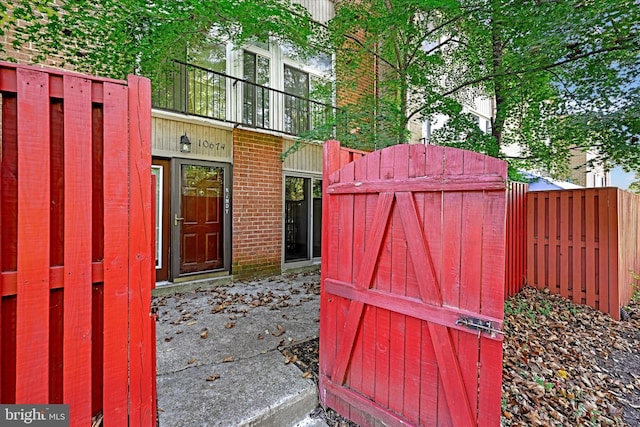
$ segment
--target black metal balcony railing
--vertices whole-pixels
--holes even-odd
[[[174,60],[161,78],[153,80],[153,106],[157,108],[210,118],[255,128],[277,131],[292,135],[299,135],[305,132],[324,127],[331,127],[340,111],[334,106],[298,96],[194,65]]]

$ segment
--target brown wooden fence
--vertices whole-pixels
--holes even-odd
[[[528,209],[528,233],[527,284],[541,288],[548,287],[552,293],[558,294],[580,304],[586,304],[609,314],[618,321],[620,317],[620,307],[629,302],[633,292],[633,283],[638,283],[637,275],[640,271],[640,233],[639,229],[640,207],[640,196],[615,188],[600,188],[556,191],[530,192],[527,197]]]
[[[510,182],[507,192],[506,238],[506,261],[505,284],[505,299],[521,291],[526,281],[527,257],[526,258],[527,242],[526,226],[527,216],[527,200],[528,184],[517,182]]]
[[[1,124],[0,185],[0,404],[69,404],[71,426],[90,426],[92,417],[103,417],[103,426],[155,426],[155,323],[150,314],[151,290],[154,285],[154,241],[150,166],[151,162],[150,85],[148,80],[131,76],[127,82],[92,78],[78,74],[0,63]]]

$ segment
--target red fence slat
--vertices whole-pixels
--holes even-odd
[[[17,284],[9,284],[6,276],[3,272],[14,272],[17,268],[17,205],[18,201],[17,178],[17,101],[15,96],[2,98],[2,154],[0,158],[0,400],[12,403],[15,399],[15,320],[15,297],[9,298],[2,297],[8,295],[7,288],[11,287],[16,288]]]
[[[86,166],[91,164],[91,84],[89,80],[76,77],[64,76],[64,150],[65,156],[64,173],[64,289],[63,402],[71,405],[74,411],[71,415],[71,425],[76,426],[84,425],[86,419],[91,419],[91,328],[92,275],[91,252],[91,216],[86,213],[91,211],[91,168]]]
[[[16,403],[48,402],[49,395],[49,260],[50,196],[49,95],[48,74],[30,69],[17,69],[18,105],[18,226],[17,238],[18,248],[17,273],[18,287],[16,335]]]
[[[152,336],[151,317],[151,288],[152,284],[151,269],[155,262],[154,252],[149,252],[155,231],[151,228],[153,224],[151,206],[151,90],[150,81],[131,75],[128,80],[129,130],[129,193],[136,196],[131,198],[129,208],[129,252],[130,320],[129,335],[130,343],[129,354],[130,420],[135,425],[155,425],[155,410],[152,406],[152,392],[155,373],[152,369],[155,352],[155,340],[149,340]],[[133,323],[140,327],[131,327]]]
[[[609,280],[609,262],[611,256],[610,252],[610,248],[608,244],[609,224],[608,195],[599,191],[597,206],[597,213],[598,223],[597,227],[598,245],[598,265],[596,294],[598,295],[597,300],[597,308],[601,311],[608,312],[609,308],[608,290]]]
[[[547,245],[548,249],[548,254],[545,259],[549,266],[545,269],[546,273],[546,285],[555,293],[559,293],[559,273],[558,269],[561,264],[560,261],[560,249],[558,241],[559,239],[560,220],[559,216],[560,208],[559,197],[555,197],[557,193],[551,193],[549,196],[549,216],[548,235],[547,237],[549,240]]]
[[[438,402],[443,399],[443,393],[437,367],[428,362],[436,358],[428,325],[423,322],[421,333],[422,338],[421,347],[421,362],[420,379],[421,383],[420,408],[420,425],[436,425],[438,417]],[[441,225],[442,217],[442,195],[438,193],[426,193],[424,194],[416,194],[416,203],[424,213],[422,223],[426,225],[422,235],[426,242],[440,242],[442,235]],[[443,174],[445,156],[443,147],[434,146],[425,154],[426,162],[424,172],[425,176]],[[442,283],[442,269],[435,266],[441,266],[443,256],[440,244],[433,244],[429,249],[431,261],[437,281]],[[433,209],[426,209],[425,206],[431,206]],[[435,226],[426,227],[427,223]]]
[[[507,249],[505,243],[505,215],[507,211],[505,194],[496,192],[487,192],[484,198],[482,253],[491,255],[483,258],[481,278],[482,286],[480,294],[480,313],[487,316],[503,318],[505,255]],[[480,357],[479,366],[481,366],[479,377],[478,425],[491,426],[490,420],[499,420],[501,411],[501,393],[499,388],[494,387],[495,383],[502,383],[502,364],[497,364],[491,361],[502,360],[502,343],[494,340],[480,340]],[[487,156],[486,161],[485,173],[497,174],[503,176],[507,175],[507,164]]]
[[[596,304],[596,261],[595,236],[596,227],[595,222],[595,214],[594,209],[587,209],[588,206],[594,206],[594,200],[598,190],[592,189],[585,190],[585,210],[584,214],[585,222],[584,226],[585,232],[585,265],[586,263],[585,277],[586,304],[594,308]]]
[[[106,83],[104,87],[103,133],[105,142],[103,158],[104,170],[109,172],[104,175],[104,306],[111,308],[104,311],[104,374],[104,423],[119,425],[127,423],[128,377],[128,315],[122,315],[129,312],[128,290],[128,271],[127,258],[122,256],[122,250],[128,246],[128,213],[129,205],[127,176],[129,175],[128,142],[127,133],[123,130],[122,123],[127,120],[127,88],[120,85]]]
[[[3,389],[3,356],[2,322],[3,316],[2,317],[3,307],[3,286],[2,263],[3,242],[2,235],[2,221],[3,213],[2,215],[3,197],[2,195],[3,191],[3,185],[2,174],[3,168],[2,155],[0,155],[0,401],[2,401]],[[0,147],[2,147],[2,129],[0,129]],[[3,113],[0,109],[0,118]],[[2,124],[0,120],[0,127]]]
[[[607,289],[608,291],[608,304],[606,312],[612,315],[616,320],[620,320],[620,307],[629,301],[620,302],[620,287],[629,287],[629,283],[621,283],[618,273],[622,263],[622,254],[620,252],[619,241],[621,237],[618,220],[618,191],[613,190],[608,194],[609,198],[609,222],[608,245],[610,249],[609,256],[609,260],[615,260],[615,262],[609,264],[609,277]],[[640,267],[640,260],[636,262]],[[640,243],[640,239],[635,241]]]

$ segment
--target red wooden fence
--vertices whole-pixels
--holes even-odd
[[[507,193],[506,239],[506,261],[505,284],[505,299],[521,291],[526,281],[527,259],[526,255],[527,243],[526,225],[527,217],[527,200],[528,184],[517,182],[510,182]]]
[[[73,73],[0,63],[1,124],[0,173],[0,402],[6,404],[69,404],[71,426],[90,426],[92,417],[103,416],[103,426],[155,426],[155,324],[150,314],[151,292],[155,279],[151,177],[151,124],[150,85],[147,79],[131,76],[127,82],[93,78]]]
[[[500,416],[502,357],[502,337],[499,332],[503,316],[506,164],[496,159],[458,149],[419,145],[398,145],[368,154],[351,162],[335,140],[325,143],[323,182],[323,228],[320,345],[320,394],[322,402],[363,426],[384,425],[453,425],[457,426],[498,425]]]
[[[541,288],[547,287],[553,292],[580,304],[586,304],[609,314],[618,321],[620,317],[620,307],[629,302],[633,292],[632,282],[638,284],[638,279],[632,275],[640,273],[640,196],[615,188],[585,189],[536,192],[530,192],[527,197],[528,209],[528,269],[527,278],[528,284]]]

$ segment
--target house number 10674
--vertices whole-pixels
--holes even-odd
[[[206,140],[198,140],[198,146],[206,149],[213,150],[224,150],[225,148],[225,143],[215,142],[210,142]]]

